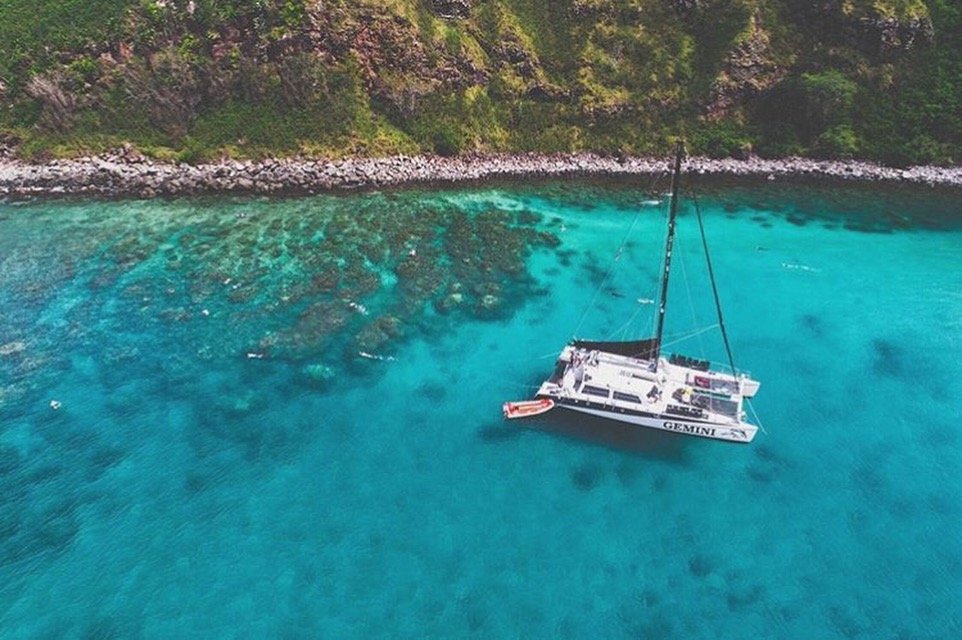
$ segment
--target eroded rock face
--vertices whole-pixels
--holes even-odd
[[[78,103],[77,95],[65,73],[58,71],[45,74],[39,74],[32,77],[26,87],[26,93],[41,103],[42,107],[42,119],[45,125],[57,131],[66,131],[72,126]]]
[[[471,7],[470,0],[432,0],[432,7],[435,13],[441,17],[453,19],[460,18],[465,18],[469,17]]]
[[[929,16],[914,17],[902,20],[892,17],[870,15],[860,18],[858,22],[861,39],[866,49],[884,58],[890,58],[907,51],[923,42],[931,41],[934,35],[934,29]]]
[[[503,39],[493,50],[497,59],[514,69],[522,78],[531,79],[536,77],[542,65],[534,52],[528,49],[516,34],[508,33]]]
[[[846,44],[853,45],[868,54],[883,60],[891,60],[934,37],[934,27],[924,4],[905,7],[899,11],[899,3],[885,0],[870,2],[866,0],[818,0],[810,5],[807,10],[808,17],[831,32],[841,31],[847,40]]]
[[[274,43],[270,51],[271,57],[287,60],[293,54],[308,52],[327,64],[350,60],[359,65],[362,78],[367,90],[395,111],[407,117],[414,113],[421,98],[440,89],[457,90],[471,85],[484,84],[488,78],[487,73],[466,55],[448,52],[429,52],[416,25],[402,16],[393,14],[389,9],[365,6],[350,10],[322,5],[308,12],[303,29],[290,37]],[[465,11],[470,8],[468,0],[460,0],[455,2],[435,3],[452,9],[462,5]]]
[[[676,10],[683,11],[689,11],[702,8],[707,4],[707,0],[671,0],[671,4]]]
[[[13,155],[20,143],[19,137],[9,132],[0,131],[0,159]],[[4,96],[0,95],[0,100],[2,100]]]
[[[786,75],[786,71],[778,66],[771,57],[768,33],[763,29],[758,16],[752,16],[749,35],[738,44],[730,53],[722,70],[712,86],[710,97],[706,109],[706,117],[710,120],[718,120],[727,116],[746,99],[771,87]]]

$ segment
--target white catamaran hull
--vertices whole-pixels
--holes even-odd
[[[700,211],[696,208],[718,319],[728,358],[729,372],[712,368],[710,361],[678,354],[662,357],[665,318],[678,205],[678,189],[684,147],[679,143],[676,148],[656,331],[654,337],[628,340],[572,340],[559,355],[553,373],[539,388],[536,399],[544,403],[506,403],[504,411],[507,418],[536,415],[557,407],[632,425],[729,442],[747,443],[753,440],[758,428],[747,422],[743,402],[757,393],[760,383],[735,367],[722,317],[721,307],[703,228]]]
[[[567,404],[556,404],[556,407],[566,409],[638,426],[713,439],[742,443],[750,443],[758,430],[756,426],[744,423],[740,425],[726,425],[686,421],[673,416],[657,416],[649,417],[592,408],[588,406],[579,406]]]

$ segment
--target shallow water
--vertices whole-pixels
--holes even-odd
[[[135,202],[51,201],[0,204],[0,634],[4,637],[342,637],[346,636],[623,637],[952,637],[960,634],[962,577],[962,425],[962,212],[953,197],[916,192],[764,186],[715,188],[700,195],[737,363],[763,381],[756,407],[767,431],[746,447],[552,416],[526,429],[500,420],[500,402],[525,397],[551,369],[553,356],[570,337],[645,336],[652,324],[665,207],[647,204],[658,192],[606,184],[567,183],[448,191],[409,191],[298,199],[209,199]],[[682,210],[667,332],[673,341],[715,322],[690,199]],[[722,359],[720,335],[712,330],[671,345],[690,355]]]

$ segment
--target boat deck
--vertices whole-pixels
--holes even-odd
[[[741,388],[746,381],[752,393],[758,384],[753,381],[714,371],[709,371],[673,364],[663,358],[659,360],[657,372],[653,371],[652,362],[614,354],[575,348],[569,345],[562,353],[554,376],[542,385],[538,396],[563,398],[601,404],[616,411],[625,410],[671,416],[686,420],[723,425],[738,425],[743,421],[742,398],[752,395]]]

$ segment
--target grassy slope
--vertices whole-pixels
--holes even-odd
[[[679,15],[664,2],[651,0],[490,0],[475,2],[470,20],[446,21],[433,16],[424,0],[327,0],[323,17],[332,32],[366,34],[363,46],[334,47],[322,62],[271,50],[305,32],[316,3],[306,0],[197,0],[194,15],[186,16],[186,1],[168,1],[177,11],[168,14],[151,0],[0,0],[0,127],[23,139],[23,153],[66,155],[105,149],[129,140],[151,154],[188,160],[221,153],[243,156],[296,152],[329,155],[430,151],[449,153],[472,149],[559,151],[585,149],[632,152],[659,151],[676,132],[688,136],[697,149],[725,155],[747,145],[769,154],[855,155],[897,162],[948,161],[962,140],[962,20],[955,0],[839,0],[835,14],[813,17],[802,0],[729,0],[714,2],[707,11]],[[779,83],[744,98],[719,122],[704,119],[704,104],[731,51],[747,37],[753,15],[771,41],[766,56],[780,68]],[[909,21],[931,15],[936,39],[896,56],[878,56],[868,46],[855,44],[852,29],[866,19]],[[64,92],[75,97],[67,125],[54,125],[43,104],[25,89],[37,73],[53,77]],[[431,79],[449,77],[451,68],[463,79],[452,84]],[[410,54],[407,68],[391,61]],[[133,59],[118,52],[122,41]],[[103,63],[103,52],[116,62]]]
[[[74,50],[89,44],[107,40],[118,33],[127,9],[136,4],[136,0],[3,0],[0,4],[0,43],[4,55],[0,57],[0,77],[12,79],[18,70],[31,67],[42,68],[51,64],[56,58],[57,53]]]

